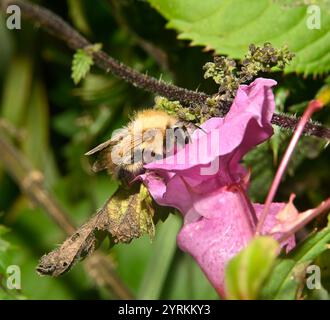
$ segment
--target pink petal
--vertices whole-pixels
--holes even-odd
[[[245,217],[245,213],[241,211],[241,207],[236,202],[236,210],[235,203],[231,203],[226,210],[219,212],[218,217],[206,218],[202,218],[198,221],[184,225],[177,237],[179,247],[184,251],[189,253],[197,262],[211,283],[220,295],[224,297],[224,272],[228,261],[244,248],[251,239],[252,235],[246,225]],[[275,216],[279,209],[286,205],[281,203],[275,203],[271,206],[270,213],[266,219],[264,232],[270,229],[276,222]],[[292,236],[287,242],[280,244],[283,246],[289,245],[291,249],[294,245],[294,239]],[[222,194],[221,196],[223,200],[233,201],[232,195]],[[260,215],[263,206],[257,204],[255,207],[257,215]]]
[[[156,202],[161,205],[173,207],[179,209],[182,214],[188,212],[192,206],[192,199],[190,193],[187,189],[183,181],[179,176],[173,175],[169,175],[163,172],[156,174],[152,172],[147,172],[146,174],[140,175],[140,178],[147,187],[151,195]]]
[[[274,97],[271,88],[276,84],[275,80],[259,78],[249,85],[240,86],[230,111],[224,119],[220,118],[213,118],[205,122],[202,126],[206,133],[199,129],[195,131],[191,143],[173,155],[161,160],[156,161],[146,165],[145,168],[154,170],[156,169],[169,170],[175,172],[189,169],[195,166],[205,165],[209,164],[218,157],[231,154],[230,158],[234,161],[239,162],[243,155],[253,147],[270,137],[273,131],[270,121],[275,107]]]
[[[245,177],[247,172],[239,163],[242,157],[252,148],[272,135],[273,130],[270,122],[275,108],[274,97],[271,88],[277,83],[273,80],[260,78],[249,85],[240,86],[230,111],[225,118],[213,118],[205,122],[202,126],[206,133],[201,130],[196,130],[193,135],[192,142],[172,156],[146,165],[147,173],[139,177],[147,186],[152,196],[159,204],[178,208],[184,217],[184,224],[178,236],[178,244],[181,249],[191,254],[196,260],[212,284],[220,294],[224,296],[224,272],[227,262],[248,244],[254,233],[254,223],[250,209],[245,198],[246,181]],[[264,225],[264,232],[271,230],[276,223],[275,215],[285,204],[272,204],[270,211]],[[263,206],[254,204],[255,215],[260,216]],[[288,241],[282,244],[292,248],[295,240],[291,237]],[[205,174],[201,171],[209,167],[216,168],[211,173]],[[274,238],[278,238],[281,234],[277,234]]]

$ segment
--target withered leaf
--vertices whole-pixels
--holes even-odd
[[[58,276],[70,270],[71,268],[77,261],[86,257],[95,251],[99,244],[104,238],[106,234],[103,232],[108,224],[107,217],[103,208],[99,212],[86,223],[79,228],[73,235],[66,239],[60,247],[41,257],[39,264],[36,269],[40,275],[45,275]]]
[[[146,234],[153,238],[155,231],[153,219],[154,213],[154,203],[147,190],[142,184],[136,186],[132,189],[119,188],[115,194],[107,200],[105,204],[88,222],[83,225],[58,248],[42,257],[37,268],[37,272],[41,275],[46,275],[57,276],[69,271],[76,262],[90,255],[95,251],[107,235],[116,243],[123,242],[127,243],[134,239]]]
[[[131,194],[131,191],[126,189],[121,189],[117,192],[116,196],[111,199],[106,206],[109,217],[109,228],[108,230],[114,239],[115,242],[130,242],[133,238],[137,238],[147,233],[152,239],[154,237],[155,229],[153,220],[154,212],[154,208],[152,204],[152,199],[150,196],[148,191],[142,183],[138,192]]]

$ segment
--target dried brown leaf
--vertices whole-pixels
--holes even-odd
[[[131,189],[120,188],[90,220],[83,225],[58,248],[42,257],[37,268],[37,272],[41,275],[46,275],[57,276],[69,271],[76,262],[90,255],[95,251],[107,235],[114,243],[121,242],[127,243],[147,233],[151,238],[154,236],[155,230],[153,219],[154,213],[154,204],[146,188],[142,184]]]

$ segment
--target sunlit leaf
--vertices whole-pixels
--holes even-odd
[[[90,46],[83,49],[78,49],[74,55],[73,57],[72,66],[72,71],[71,75],[73,80],[75,84],[77,84],[83,79],[84,79],[89,72],[91,67],[94,63],[93,59],[92,54],[100,50],[102,46],[100,44],[97,44]]]
[[[226,297],[229,299],[252,300],[257,298],[262,284],[270,272],[275,262],[279,245],[272,237],[259,237],[252,240],[248,246],[244,249],[228,263],[226,270],[226,276],[225,280],[226,286]]]
[[[309,74],[322,73],[330,70],[330,12],[328,2],[318,1],[321,11],[322,20],[320,28],[308,27],[309,21],[314,21],[315,11],[307,11],[307,6],[302,1],[288,7],[280,1],[262,0],[247,1],[243,0],[207,0],[203,1],[197,0],[149,0],[152,6],[158,10],[168,21],[168,27],[178,30],[180,39],[191,40],[192,45],[200,45],[209,49],[213,49],[219,54],[226,54],[233,58],[243,58],[247,47],[252,43],[259,45],[269,41],[274,47],[281,47],[286,43],[290,50],[295,53],[296,57],[291,65],[287,67],[286,72],[294,71]]]

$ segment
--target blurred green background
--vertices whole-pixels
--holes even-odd
[[[30,23],[23,21],[22,30],[9,32],[5,25],[5,17],[0,15],[0,128],[23,153],[35,168],[40,169],[45,174],[45,183],[77,226],[86,221],[106,200],[116,190],[117,184],[106,174],[95,175],[91,173],[88,159],[84,155],[90,148],[110,137],[112,131],[126,123],[133,110],[153,106],[154,96],[137,89],[110,75],[106,75],[95,67],[85,80],[75,87],[70,75],[73,52],[62,43]],[[96,1],[80,0],[54,1],[37,1],[56,12],[93,42],[102,43],[104,50],[114,57],[139,71],[191,89],[214,93],[216,88],[212,81],[203,79],[202,65],[213,59],[212,52],[205,52],[202,47],[191,47],[188,41],[178,40],[176,31],[165,29],[166,20],[145,1],[121,0],[100,0]],[[0,238],[0,269],[14,263],[21,268],[22,288],[18,295],[0,290],[0,298],[55,299],[108,299],[114,296],[102,286],[97,286],[80,263],[61,278],[39,277],[34,270],[40,257],[65,239],[65,235],[47,215],[24,196],[0,163],[0,224],[10,230]],[[217,295],[192,259],[176,247],[175,238],[181,224],[181,217],[172,215],[166,222],[157,224],[156,238],[152,244],[146,236],[127,245],[117,245],[110,251],[104,250],[119,276],[137,298],[194,299],[215,299]],[[304,137],[300,143],[285,180],[281,186],[277,199],[286,201],[292,192],[297,194],[297,206],[302,210],[315,206],[330,193],[329,148],[325,148],[325,142],[311,137]],[[318,90],[329,78],[326,72],[316,77],[277,73],[270,75],[280,83],[275,92],[278,111],[300,115],[307,101],[313,98]],[[251,196],[257,201],[263,201],[275,169],[287,143],[289,134],[276,129],[274,138],[249,154],[246,161],[252,170]],[[329,110],[323,110],[316,117],[325,125],[330,126]]]

